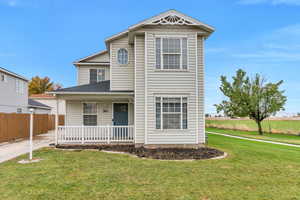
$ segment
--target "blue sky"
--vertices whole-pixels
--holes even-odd
[[[215,113],[214,104],[224,99],[218,88],[220,84],[219,75],[233,76],[237,69],[242,68],[250,74],[261,73],[270,81],[285,80],[282,89],[286,90],[288,101],[286,105],[286,112],[293,113],[300,112],[300,80],[299,76],[300,60],[300,0],[232,0],[158,1],[133,1],[67,0],[0,0],[0,66],[30,78],[35,75],[44,76],[49,76],[53,81],[62,83],[65,88],[76,84],[76,71],[72,64],[73,61],[104,49],[104,39],[125,29],[129,26],[168,9],[176,9],[215,27],[216,31],[206,42],[205,56],[206,70],[206,112]]]

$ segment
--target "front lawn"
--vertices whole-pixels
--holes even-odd
[[[13,199],[101,199],[176,199],[219,200],[251,199],[268,200],[273,199],[288,200],[297,200],[300,196],[300,149],[291,147],[248,141],[214,135],[209,135],[209,145],[230,153],[228,158],[220,160],[207,160],[187,162],[144,160],[126,155],[118,155],[95,151],[79,151],[75,152],[58,150],[47,148],[38,151],[33,155],[45,159],[39,163],[23,165],[15,163],[26,156],[0,164],[0,199],[8,200]]]
[[[273,133],[281,133],[298,135],[300,132],[300,121],[298,120],[264,120],[262,123],[262,128],[264,132]],[[211,127],[225,129],[238,130],[253,131],[257,131],[257,125],[253,120],[235,119],[227,119],[223,120],[219,119],[206,119],[206,125],[207,127]]]
[[[269,133],[265,133],[262,135],[258,135],[260,134],[256,131],[243,131],[233,130],[214,128],[206,128],[206,131],[221,133],[232,135],[245,137],[250,138],[266,140],[271,141],[287,143],[292,144],[296,144],[300,145],[300,136],[296,135],[281,134],[275,133],[271,134]]]

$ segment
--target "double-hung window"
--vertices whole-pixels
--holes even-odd
[[[177,70],[187,70],[188,64],[188,49],[187,38],[185,37],[157,37],[156,40],[156,69]]]
[[[97,104],[95,103],[83,103],[83,125],[86,126],[97,126]]]
[[[17,94],[24,94],[25,90],[25,82],[16,78],[15,81],[15,89]]]
[[[0,74],[0,82],[7,82],[7,76],[4,74]]]
[[[96,83],[102,81],[106,80],[105,79],[105,69],[90,69],[90,83]]]
[[[187,106],[187,97],[156,97],[156,129],[187,129],[188,127]]]

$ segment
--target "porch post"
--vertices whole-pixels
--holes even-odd
[[[59,107],[58,98],[56,95],[56,106],[55,121],[55,145],[59,144],[58,143],[58,133],[59,119]]]

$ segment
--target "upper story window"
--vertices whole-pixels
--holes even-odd
[[[106,80],[105,79],[105,69],[90,69],[90,83],[96,83],[102,81]]]
[[[124,48],[120,48],[122,49],[119,49],[117,53],[118,63],[121,64],[128,64],[128,51]]]
[[[181,69],[186,70],[187,68],[187,60],[188,62],[187,53],[188,55],[187,46],[187,38],[164,37],[163,37],[157,37],[156,40],[156,69],[160,69],[175,70]]]
[[[15,89],[17,94],[24,94],[25,92],[25,82],[21,80],[17,79],[15,79]]]
[[[0,74],[0,82],[7,82],[7,76],[4,74]]]

